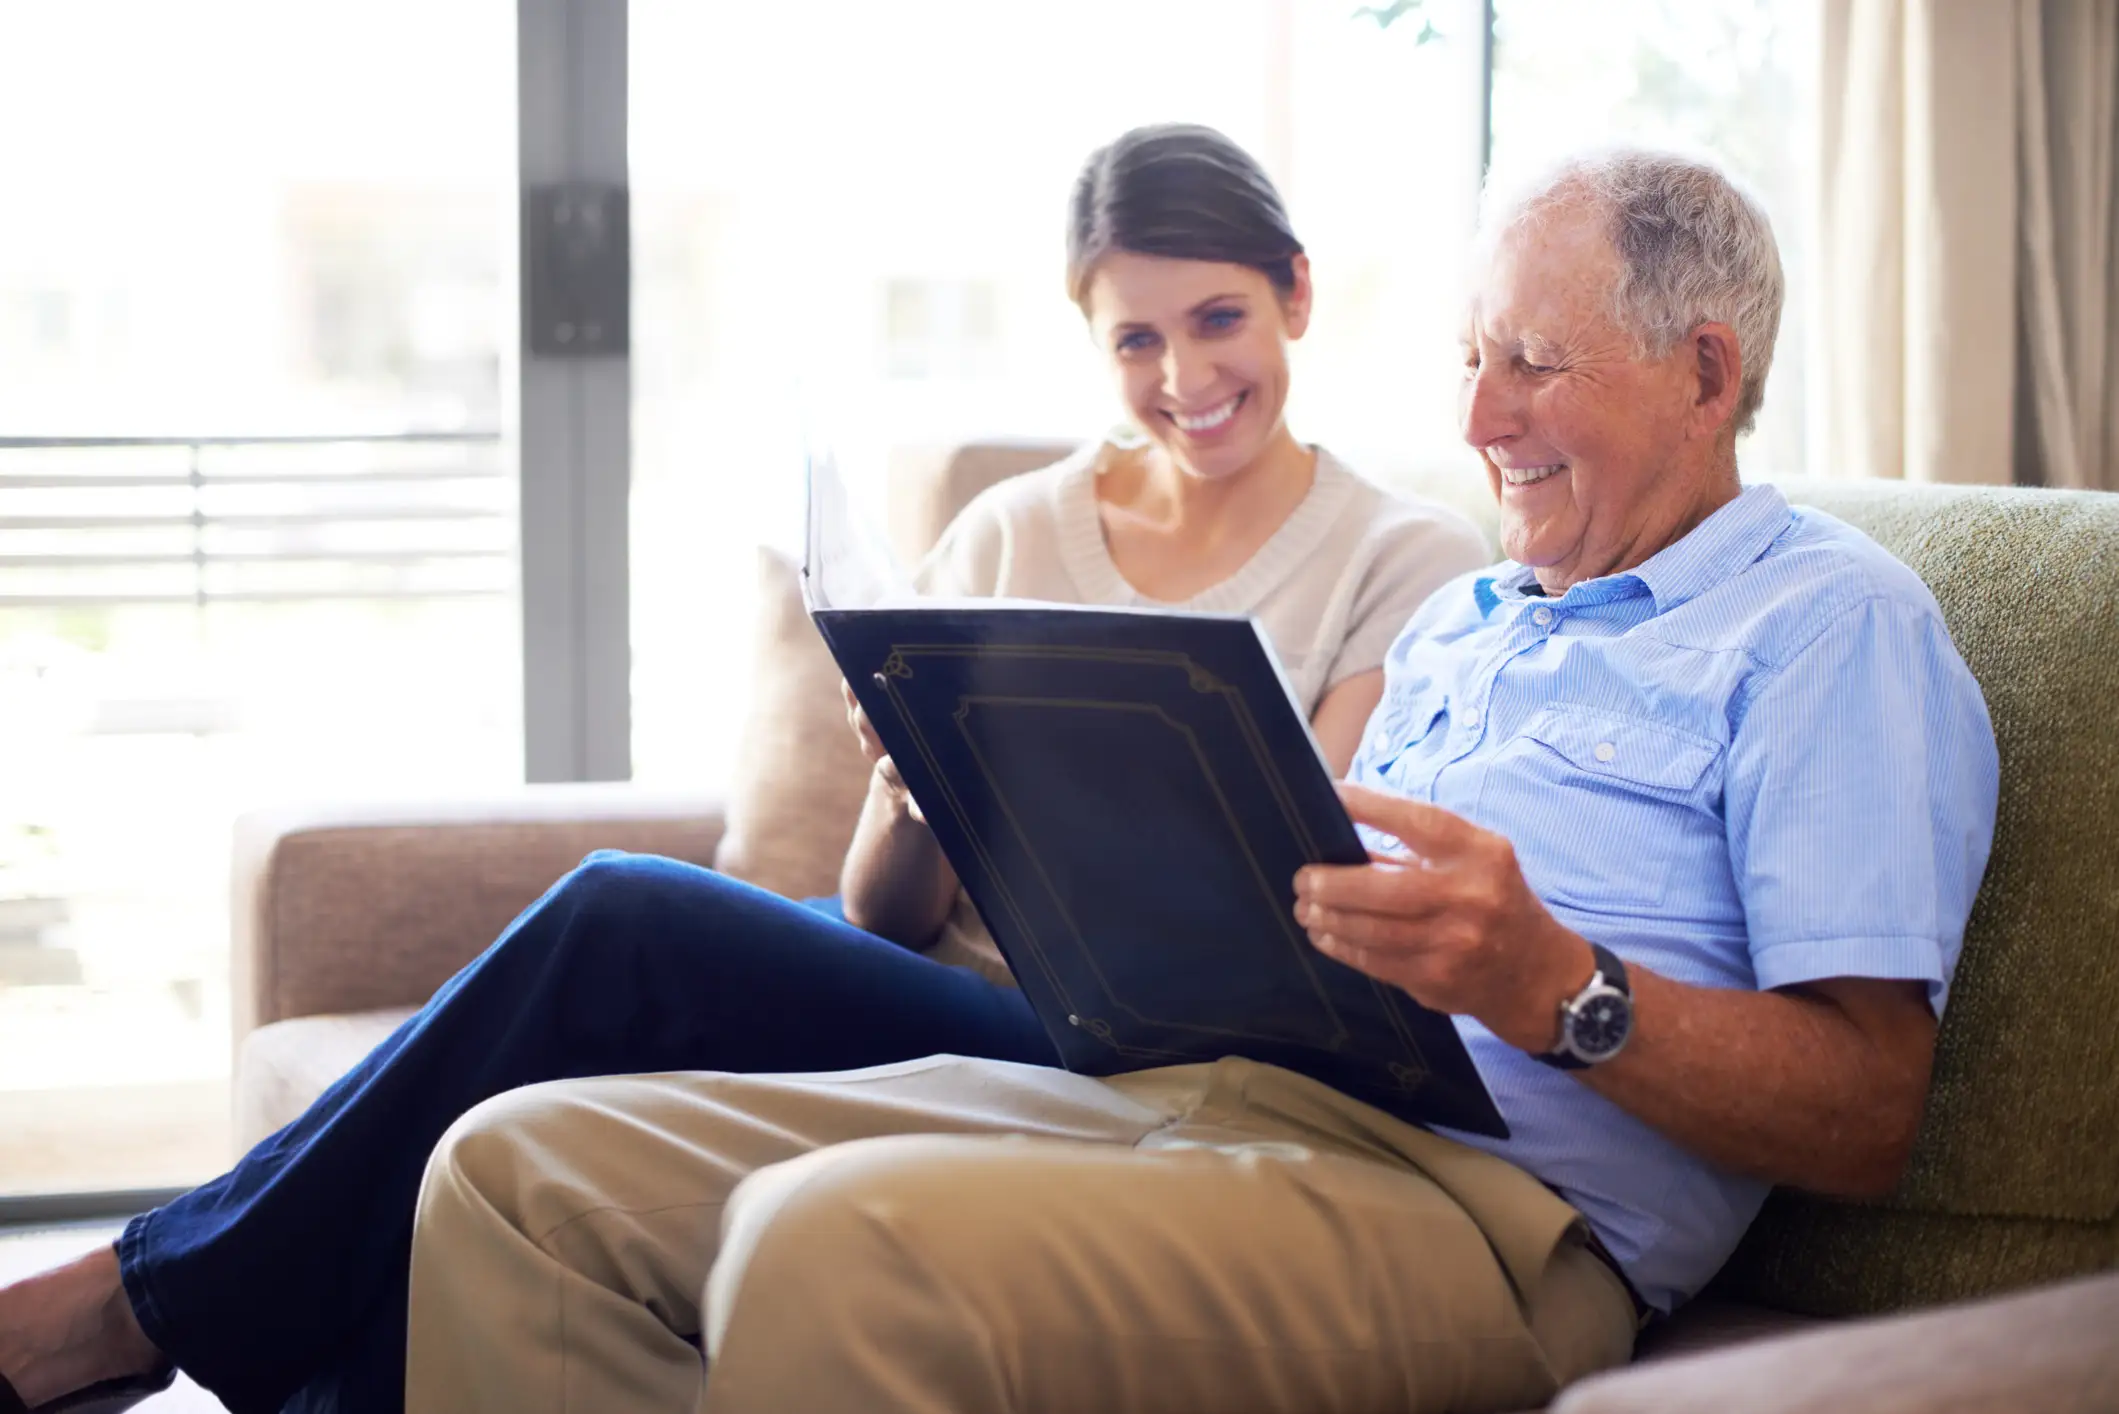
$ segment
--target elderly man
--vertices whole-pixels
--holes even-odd
[[[1493,221],[1467,328],[1461,421],[1499,499],[1508,562],[1441,590],[1405,630],[1345,798],[1378,851],[1369,866],[1306,869],[1296,886],[1298,915],[1320,949],[1452,1015],[1512,1132],[1506,1141],[1420,1131],[1303,1078],[1239,1060],[1101,1079],[952,1057],[827,1077],[673,1076],[579,1082],[516,1092],[471,1113],[436,1150],[422,1199],[413,1270],[409,1404],[414,1411],[664,1408],[831,1411],[1505,1409],[1541,1403],[1569,1379],[1627,1358],[1639,1320],[1682,1302],[1720,1266],[1774,1182],[1850,1196],[1888,1192],[1904,1165],[1921,1116],[1934,1035],[1992,832],[1997,760],[1982,701],[1920,582],[1856,531],[1739,482],[1734,442],[1759,410],[1783,293],[1775,243],[1758,206],[1707,165],[1624,152],[1571,163]]]

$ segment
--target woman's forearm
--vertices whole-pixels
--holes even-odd
[[[929,828],[908,811],[902,795],[877,774],[872,776],[870,791],[841,875],[842,906],[848,923],[911,948],[923,948],[932,943],[947,917],[958,889],[958,880]]]
[[[1327,692],[1312,717],[1311,725],[1333,779],[1344,778],[1366,732],[1368,721],[1382,699],[1384,674],[1380,668],[1360,673],[1336,685]]]

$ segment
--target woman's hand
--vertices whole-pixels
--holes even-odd
[[[958,893],[958,881],[930,828],[850,687],[843,690],[847,719],[873,769],[869,793],[841,875],[842,906],[848,923],[916,950],[930,946],[943,927]]]
[[[849,725],[855,733],[865,757],[871,762],[877,784],[889,797],[893,805],[903,810],[911,819],[924,823],[924,817],[849,685],[842,681],[842,693]]]

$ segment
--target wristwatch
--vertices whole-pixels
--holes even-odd
[[[1564,1070],[1582,1069],[1609,1061],[1622,1051],[1630,1038],[1635,1015],[1625,967],[1616,955],[1600,944],[1590,943],[1597,969],[1587,984],[1572,997],[1560,1003],[1560,1040],[1555,1050],[1534,1057],[1543,1063]]]

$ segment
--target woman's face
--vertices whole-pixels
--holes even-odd
[[[1306,330],[1311,296],[1307,258],[1295,257],[1295,289],[1283,296],[1263,273],[1245,266],[1115,252],[1099,261],[1088,284],[1085,303],[1092,332],[1111,360],[1125,407],[1144,434],[1167,450],[1178,467],[1206,479],[1234,475],[1252,464],[1281,429],[1289,382],[1288,345]]]

